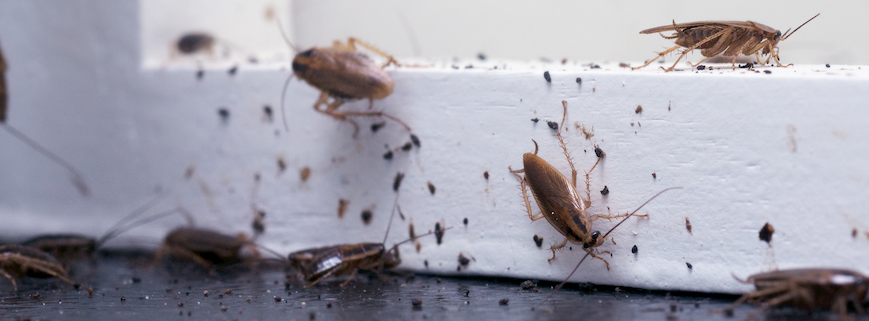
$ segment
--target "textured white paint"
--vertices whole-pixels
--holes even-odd
[[[10,122],[76,166],[90,185],[93,196],[83,199],[67,181],[63,170],[0,131],[0,234],[11,240],[46,232],[76,232],[98,236],[122,216],[162,191],[170,196],[154,211],[182,205],[195,215],[197,225],[230,233],[249,232],[253,205],[266,211],[267,230],[260,243],[283,253],[316,246],[382,240],[396,195],[391,188],[396,171],[406,173],[398,201],[407,220],[395,219],[387,244],[407,238],[407,225],[412,221],[418,234],[434,228],[436,221],[452,226],[439,247],[431,236],[420,240],[423,250],[417,254],[410,245],[401,248],[404,268],[446,274],[501,276],[558,280],[566,276],[579,259],[581,251],[564,251],[549,265],[547,246],[562,239],[545,221],[529,222],[516,180],[506,168],[521,168],[522,153],[533,151],[532,138],[540,144],[539,155],[566,173],[569,168],[546,121],[562,119],[561,99],[569,101],[567,143],[580,172],[594,164],[593,145],[598,144],[608,155],[591,176],[592,213],[626,213],[665,187],[682,186],[661,196],[642,209],[649,219],[631,219],[611,234],[617,243],[601,247],[612,252],[609,272],[599,260],[586,261],[572,281],[658,289],[733,292],[749,289],[731,279],[730,272],[742,277],[764,270],[769,247],[756,236],[765,221],[775,226],[774,251],[779,268],[829,266],[865,271],[869,201],[864,195],[869,185],[866,105],[869,76],[862,66],[801,65],[789,68],[760,68],[773,74],[729,70],[664,73],[653,68],[633,72],[608,63],[595,70],[570,60],[566,65],[511,61],[427,62],[431,67],[388,68],[396,83],[395,93],[373,105],[408,122],[423,145],[384,161],[385,145],[394,148],[409,141],[408,132],[391,122],[375,134],[367,128],[374,120],[360,119],[363,129],[357,140],[351,137],[352,127],[315,112],[311,107],[319,92],[304,83],[293,80],[287,92],[288,133],[283,131],[278,110],[281,88],[289,73],[287,61],[271,64],[228,61],[220,66],[240,65],[235,77],[221,67],[208,68],[202,81],[195,79],[196,64],[177,69],[141,68],[144,57],[136,21],[141,9],[137,2],[123,1],[76,6],[70,3],[0,2],[0,42],[9,62]],[[167,230],[184,223],[180,217],[152,223],[118,238],[109,245],[156,247]],[[468,268],[456,273],[458,253],[474,258]],[[350,200],[345,218],[339,219],[336,212],[339,198]],[[588,142],[574,126],[593,127],[595,136]],[[359,217],[363,209],[373,209],[373,221],[366,227]],[[367,101],[343,105],[347,110],[367,110]],[[307,165],[313,171],[307,182],[301,182],[298,172]],[[274,122],[263,116],[264,104],[276,110]],[[223,106],[231,112],[225,124],[216,111]],[[544,238],[544,249],[538,249],[531,238],[536,234]],[[594,228],[604,230],[616,222],[596,221]],[[279,173],[277,158],[286,160],[287,170]],[[693,236],[685,229],[685,217],[691,218]],[[196,168],[190,180],[183,177],[191,164]],[[552,83],[543,80],[543,70],[551,71]],[[428,181],[438,187],[434,196],[428,192]],[[598,191],[605,186],[611,191],[605,198]],[[636,243],[639,254],[629,252]]]

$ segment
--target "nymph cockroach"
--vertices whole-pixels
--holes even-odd
[[[58,260],[65,267],[69,267],[72,262],[76,260],[91,258],[94,252],[103,246],[106,242],[119,235],[136,227],[149,223],[153,221],[176,213],[179,209],[174,209],[159,213],[128,224],[123,224],[145,212],[157,203],[161,198],[157,198],[140,207],[123,218],[98,239],[83,235],[71,233],[55,234],[49,234],[33,237],[21,243],[21,245],[38,249],[50,254]]]
[[[574,166],[561,133],[564,128],[567,110],[567,101],[562,101],[564,112],[561,126],[554,122],[549,126],[556,128],[556,136],[572,170],[572,180],[569,180],[550,164],[536,155],[538,150],[536,140],[534,153],[524,153],[523,158],[523,169],[510,171],[520,180],[523,198],[529,218],[534,221],[544,218],[560,233],[565,236],[564,241],[557,245],[552,245],[550,249],[553,255],[550,262],[555,258],[556,251],[565,247],[568,242],[580,245],[595,258],[605,261],[609,270],[609,264],[602,258],[597,255],[605,252],[596,252],[594,248],[600,246],[604,241],[599,231],[592,231],[592,222],[600,218],[611,219],[629,216],[628,214],[612,215],[589,214],[588,209],[591,204],[590,199],[590,190],[589,175],[605,155],[602,151],[597,161],[586,174],[586,199],[582,198],[576,188],[576,178],[577,172]],[[531,204],[528,199],[527,191],[529,187],[534,198],[542,214],[533,215]],[[524,172],[524,177],[520,176]]]
[[[0,275],[10,280],[15,291],[17,291],[17,285],[15,278],[26,277],[24,276],[43,278],[54,277],[70,284],[74,284],[59,261],[49,254],[35,248],[19,245],[4,245],[0,247]]]
[[[676,46],[659,53],[657,57],[634,69],[643,68],[659,58],[679,48],[685,48],[672,66],[664,71],[672,71],[681,59],[689,52],[699,48],[704,58],[694,66],[698,65],[707,59],[721,54],[725,57],[732,57],[732,68],[736,69],[736,61],[739,54],[748,55],[754,54],[760,63],[760,55],[770,55],[763,64],[768,64],[771,56],[779,67],[785,67],[793,65],[782,65],[779,60],[778,42],[786,39],[807,23],[819,15],[819,13],[801,25],[791,33],[786,31],[783,35],[780,31],[759,23],[750,21],[705,21],[685,23],[668,25],[642,30],[640,34],[662,33],[668,31],[674,31],[674,35],[668,36],[660,35],[666,39],[675,39]]]
[[[344,102],[352,100],[369,99],[369,109],[373,108],[373,100],[384,99],[392,93],[394,88],[394,81],[384,68],[392,64],[399,65],[397,61],[391,56],[373,46],[354,38],[349,38],[346,44],[335,41],[332,47],[322,48],[316,47],[300,52],[292,46],[284,34],[285,39],[296,54],[292,62],[293,75],[316,88],[322,93],[313,106],[316,111],[330,116],[338,120],[348,122],[354,126],[353,138],[357,136],[359,131],[359,125],[350,117],[385,117],[398,123],[410,131],[410,127],[400,119],[381,111],[337,111]],[[387,59],[385,64],[379,65],[363,53],[357,50],[357,45],[365,48]],[[284,104],[284,95],[291,76],[285,84],[281,100],[282,109]],[[284,115],[284,126],[288,131],[288,126]]]
[[[869,277],[858,272],[844,269],[809,268],[805,269],[780,270],[751,275],[745,281],[733,276],[738,282],[755,285],[756,291],[746,293],[736,301],[726,310],[727,314],[732,314],[733,309],[744,302],[757,303],[762,303],[761,307],[754,313],[758,313],[770,307],[788,303],[809,310],[820,307],[829,308],[840,315],[842,320],[850,319],[847,313],[848,302],[852,303],[859,314],[864,313],[863,302],[869,289]]]
[[[8,65],[3,55],[2,50],[0,50],[0,127],[4,128],[13,136],[54,162],[63,167],[69,173],[71,181],[81,194],[85,196],[89,196],[89,188],[79,172],[70,164],[38,143],[7,123],[6,116],[8,105],[8,89],[6,84],[5,73],[8,68]]]

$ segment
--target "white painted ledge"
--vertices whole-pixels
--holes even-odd
[[[406,173],[399,202],[407,220],[395,219],[388,243],[403,240],[411,220],[419,234],[441,221],[452,227],[438,247],[433,238],[421,239],[422,252],[402,247],[403,268],[434,273],[561,280],[574,267],[582,252],[564,251],[549,265],[547,246],[562,239],[545,221],[529,222],[516,180],[506,168],[521,168],[522,153],[533,151],[532,138],[540,144],[539,155],[566,173],[569,168],[551,132],[543,121],[561,119],[561,99],[569,102],[567,142],[579,170],[593,165],[592,144],[598,144],[608,155],[591,176],[592,213],[628,212],[665,187],[685,187],[662,195],[642,210],[650,219],[631,219],[612,234],[617,243],[601,247],[612,252],[610,272],[597,260],[587,261],[571,281],[647,288],[736,293],[749,288],[732,280],[730,273],[743,276],[761,271],[769,247],[756,236],[765,221],[776,227],[773,244],[778,267],[832,266],[865,271],[869,204],[864,191],[869,189],[867,108],[869,81],[866,66],[801,65],[789,68],[759,68],[771,74],[717,68],[713,71],[664,73],[653,68],[633,72],[608,63],[595,70],[570,60],[566,65],[507,61],[435,62],[428,68],[389,68],[396,84],[395,93],[373,105],[408,122],[423,145],[384,161],[385,144],[395,148],[408,141],[408,132],[392,123],[374,134],[366,128],[372,120],[360,120],[363,130],[357,139],[351,139],[351,126],[316,113],[311,107],[319,92],[304,83],[293,80],[286,95],[290,130],[284,133],[277,110],[289,63],[253,65],[242,60],[234,77],[222,69],[207,69],[201,82],[195,78],[195,67],[166,70],[141,67],[137,26],[123,23],[138,11],[130,2],[112,2],[111,15],[87,14],[65,23],[45,24],[39,19],[16,19],[13,27],[5,15],[49,19],[52,14],[21,4],[0,12],[0,40],[9,63],[10,123],[77,166],[91,187],[92,197],[82,199],[59,168],[0,131],[0,234],[11,240],[46,232],[75,232],[99,236],[120,217],[163,190],[171,194],[159,209],[182,205],[195,214],[198,225],[231,233],[250,232],[251,203],[266,211],[267,232],[259,242],[283,253],[315,246],[382,240],[395,194],[391,187],[396,172]],[[184,222],[181,218],[161,221],[130,232],[109,246],[156,246],[168,230]],[[82,33],[66,33],[62,41],[52,35],[87,21],[92,24]],[[466,269],[456,273],[459,252],[476,258]],[[595,128],[591,142],[584,139],[573,125]],[[350,200],[345,218],[337,218],[338,199]],[[362,224],[360,212],[373,207],[372,224]],[[298,173],[306,165],[313,171],[306,183],[300,180]],[[359,101],[341,107],[365,111],[368,102]],[[273,122],[264,117],[264,104],[276,110]],[[544,250],[536,247],[533,235],[544,237]],[[231,113],[226,123],[217,114],[222,107]],[[277,158],[285,159],[287,171],[279,172]],[[685,229],[685,217],[691,218],[693,236]],[[614,223],[596,222],[594,228],[603,230]],[[188,180],[184,173],[192,164],[196,170]],[[605,186],[611,191],[605,198],[598,191]],[[436,194],[429,194],[428,181],[436,186]],[[542,77],[548,69],[552,83]]]

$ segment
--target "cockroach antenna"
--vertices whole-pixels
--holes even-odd
[[[789,35],[788,33],[790,29],[784,33],[781,40],[787,39],[787,38],[809,22],[814,19],[821,14],[819,13],[817,14],[802,24],[795,29]]]
[[[288,124],[286,118],[285,110],[284,106],[286,91],[290,82],[295,74],[291,73],[286,80],[283,86],[281,97],[281,111],[283,124],[286,132],[288,132]],[[285,42],[294,54],[298,54],[298,50],[289,39],[287,35],[284,30],[283,25],[279,17],[276,16],[276,21],[280,32]]]

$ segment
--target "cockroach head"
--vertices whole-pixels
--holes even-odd
[[[588,241],[583,244],[583,248],[586,249],[597,246],[602,242],[602,238],[600,238],[601,233],[598,231],[593,231],[589,236],[589,241]]]

